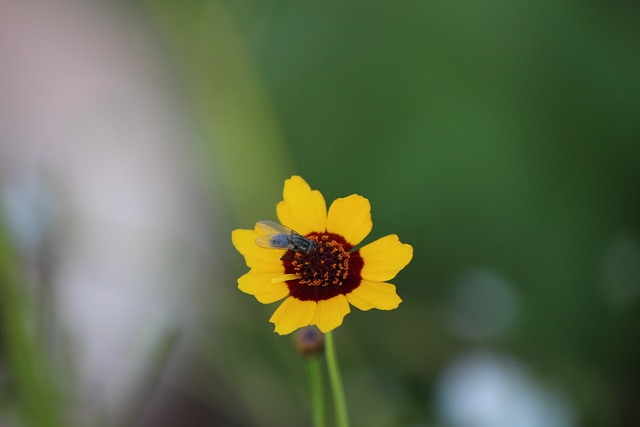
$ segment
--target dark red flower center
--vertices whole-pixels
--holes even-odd
[[[296,252],[292,264],[295,273],[299,278],[299,283],[304,285],[315,286],[342,285],[343,280],[348,277],[349,265],[349,253],[344,250],[344,246],[334,240],[329,241],[329,236],[324,235],[320,236],[315,236],[311,240],[316,242],[317,248],[310,254],[303,252]]]
[[[352,247],[342,236],[330,233],[319,234],[315,233],[305,237],[313,240],[316,244],[315,250],[307,252],[303,251],[292,251],[283,257],[283,262],[286,274],[295,274],[298,278],[287,282],[290,291],[290,295],[300,300],[312,300],[316,301],[329,299],[337,295],[349,293],[359,285],[361,279],[360,274],[363,265],[363,261],[358,251],[348,252]]]

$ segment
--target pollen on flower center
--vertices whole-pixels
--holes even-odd
[[[300,285],[313,286],[319,286],[323,287],[331,285],[336,286],[341,286],[349,274],[349,262],[350,254],[345,249],[343,244],[332,239],[327,235],[309,236],[309,238],[316,242],[316,247],[314,251],[309,253],[303,252],[295,252],[292,259],[291,264],[293,271],[298,277]]]

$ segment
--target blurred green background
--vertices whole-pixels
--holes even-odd
[[[640,197],[640,9],[635,2],[555,1],[521,2],[373,1],[151,1],[110,3],[111,14],[128,17],[153,40],[181,112],[195,130],[193,139],[179,144],[196,173],[201,210],[210,216],[202,233],[208,243],[189,310],[198,313],[178,356],[175,350],[185,335],[181,327],[170,327],[149,354],[147,371],[139,373],[136,397],[116,421],[95,410],[88,425],[197,426],[256,426],[309,425],[309,404],[303,365],[292,349],[290,337],[276,336],[267,320],[277,305],[265,306],[237,290],[235,280],[248,270],[229,240],[232,228],[250,228],[258,219],[274,219],[284,179],[298,173],[330,201],[356,192],[371,200],[374,228],[367,242],[394,232],[414,247],[414,261],[393,281],[404,303],[393,312],[351,312],[336,335],[353,426],[512,427],[640,426]],[[59,366],[73,372],[64,351],[48,349],[46,327],[27,334],[20,322],[39,317],[43,302],[36,294],[22,295],[24,269],[10,258],[15,251],[8,242],[2,246],[3,325],[4,407],[22,425],[84,425],[72,416],[78,403]]]

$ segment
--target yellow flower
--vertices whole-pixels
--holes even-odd
[[[394,278],[412,259],[413,250],[410,245],[401,243],[396,235],[385,236],[356,250],[353,249],[371,232],[372,224],[369,201],[358,194],[336,199],[327,211],[325,200],[319,191],[311,189],[305,180],[298,176],[293,176],[285,181],[282,201],[277,204],[277,215],[281,224],[295,231],[298,235],[295,240],[312,241],[310,247],[303,249],[296,245],[290,248],[280,249],[257,244],[256,240],[264,242],[266,230],[259,222],[253,230],[236,229],[232,233],[232,241],[235,247],[244,257],[250,271],[238,279],[238,286],[241,291],[253,295],[260,303],[267,304],[286,298],[269,319],[275,326],[275,332],[284,335],[304,326],[315,325],[325,333],[341,325],[345,315],[350,312],[350,304],[364,311],[374,308],[385,310],[395,309],[402,301],[396,292],[395,285],[385,282]]]

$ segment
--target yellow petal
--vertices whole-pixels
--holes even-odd
[[[232,231],[232,242],[234,246],[245,258],[245,262],[250,268],[262,271],[279,271],[283,272],[284,268],[280,259],[284,252],[283,250],[265,249],[256,245],[255,240],[259,235],[253,230],[237,229]]]
[[[327,221],[327,231],[341,235],[353,246],[359,244],[370,232],[373,226],[370,211],[370,204],[367,198],[355,194],[344,198],[339,198],[334,201],[329,209]]]
[[[270,318],[270,322],[275,323],[275,332],[281,335],[285,335],[290,333],[301,327],[310,325],[315,315],[317,304],[315,301],[301,301],[293,297],[288,297],[277,309]]]
[[[403,269],[411,260],[413,255],[413,250],[412,246],[400,242],[397,235],[388,235],[362,247],[359,252],[363,259],[364,265],[361,272],[361,276],[365,279],[382,282],[389,280],[395,277],[399,271]]]
[[[356,307],[364,311],[374,308],[385,310],[391,310],[397,308],[402,301],[400,297],[397,295],[395,286],[389,283],[371,281],[363,279],[358,287],[350,293],[346,295],[348,301]]]
[[[271,279],[271,283],[285,282],[290,280],[294,280],[298,278],[299,277],[295,274],[285,274],[283,275],[274,277]]]
[[[293,176],[285,181],[283,195],[284,200],[278,203],[277,208],[277,215],[280,223],[292,229],[302,235],[306,235],[312,232],[324,232],[326,228],[326,203],[321,193],[316,190],[312,190],[305,180],[298,176]]]
[[[330,299],[317,301],[317,309],[312,324],[314,324],[324,333],[331,331],[341,325],[346,314],[350,313],[350,308],[347,299],[344,295],[340,294]]]
[[[238,288],[242,291],[255,297],[260,302],[264,304],[268,304],[282,299],[289,295],[289,287],[282,281],[273,282],[277,274],[271,273],[259,273],[252,270],[250,272],[242,276],[238,280]]]

